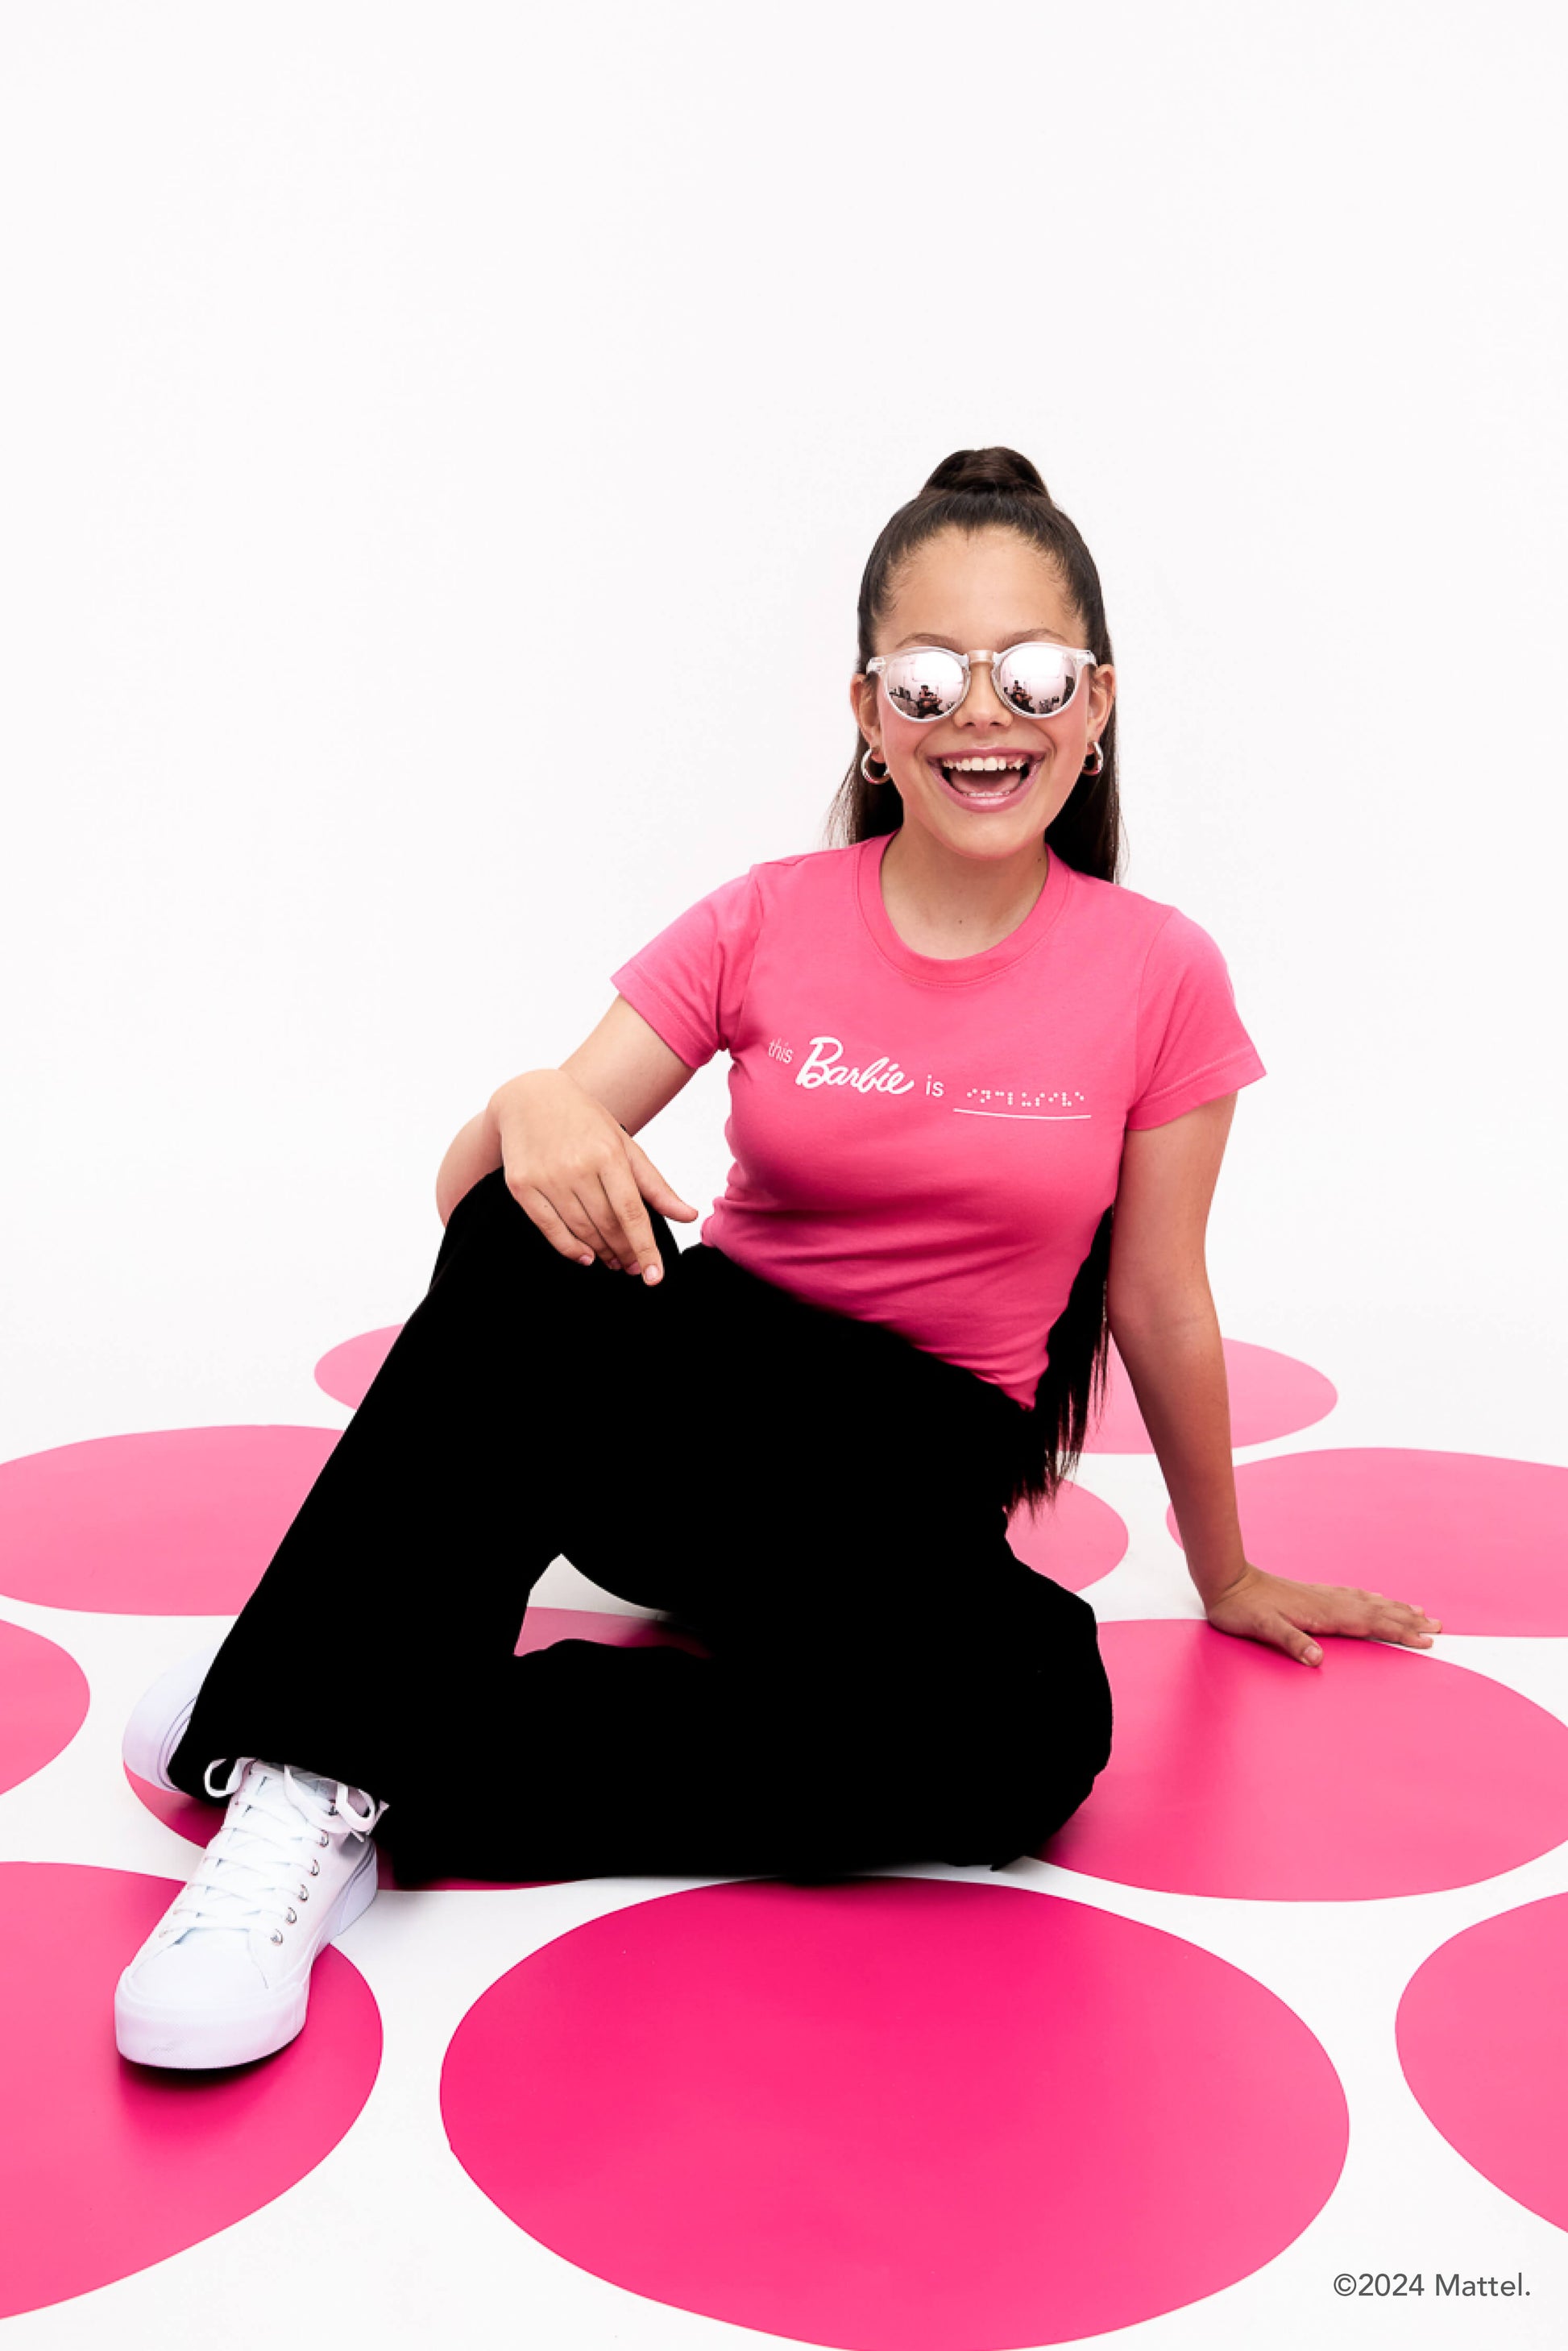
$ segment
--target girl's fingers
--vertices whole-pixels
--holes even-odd
[[[1388,1629],[1387,1636],[1413,1645],[1419,1643],[1429,1644],[1434,1634],[1441,1630],[1440,1621],[1427,1615],[1423,1610],[1409,1604],[1401,1604],[1387,1609],[1384,1621]]]
[[[1391,1644],[1411,1646],[1430,1647],[1434,1635],[1441,1630],[1441,1621],[1429,1616],[1416,1604],[1391,1601],[1380,1594],[1365,1596],[1379,1604],[1362,1613],[1361,1621],[1346,1628]]]
[[[1322,1651],[1310,1632],[1286,1618],[1281,1617],[1274,1638],[1276,1645],[1304,1664],[1316,1665],[1322,1661]]]
[[[591,1194],[580,1192],[573,1195],[573,1203],[579,1211],[587,1244],[601,1262],[612,1270],[618,1270],[622,1261],[606,1228],[606,1220],[601,1212],[601,1204],[595,1202]]]

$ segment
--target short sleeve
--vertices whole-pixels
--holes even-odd
[[[759,928],[760,912],[755,866],[695,903],[612,975],[612,983],[690,1068],[699,1069],[736,1037]]]
[[[1155,1127],[1268,1074],[1237,1011],[1227,964],[1217,944],[1200,925],[1174,908],[1155,936],[1145,961],[1140,990],[1134,1098],[1125,1116],[1128,1129]]]

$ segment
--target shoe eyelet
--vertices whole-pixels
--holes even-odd
[[[318,1833],[318,1840],[319,1844],[325,1846],[330,1842],[327,1832],[322,1831]]]
[[[320,1872],[319,1861],[313,1858],[310,1865],[310,1876],[319,1876]]]
[[[275,1930],[269,1938],[276,1944],[281,1944],[284,1938],[281,1930]]]
[[[298,1917],[298,1912],[290,1906],[287,1910],[287,1924],[297,1923]]]
[[[308,1886],[302,1885],[298,1891],[298,1897],[302,1902],[309,1899],[309,1890]]]

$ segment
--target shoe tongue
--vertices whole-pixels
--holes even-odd
[[[234,1901],[235,1908],[253,1903],[258,1890],[258,1880],[250,1866],[233,1867],[232,1864],[255,1865],[256,1870],[275,1876],[284,1865],[276,1838],[246,1827],[243,1809],[228,1831],[225,1853],[216,1860],[204,1898],[205,1907],[217,1916]],[[203,1926],[203,1936],[211,1935],[215,1945],[245,1945],[248,1940],[250,1927],[222,1928]],[[283,1784],[282,1772],[268,1767],[257,1771],[250,1785],[255,1788],[267,1779]],[[317,1790],[335,1788],[336,1783],[324,1783],[311,1774],[293,1773],[295,1780],[303,1781]]]
[[[294,1782],[309,1790],[329,1805],[335,1805],[338,1782],[315,1773],[291,1769],[290,1776]]]
[[[350,1828],[361,1828],[369,1813],[374,1810],[374,1803],[368,1791],[355,1788],[348,1792],[352,1801],[345,1804],[339,1800],[340,1781],[333,1778],[291,1768],[291,1776],[295,1782],[308,1788],[326,1805],[337,1813]]]

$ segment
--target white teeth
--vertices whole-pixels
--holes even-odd
[[[940,763],[953,772],[988,772],[1009,768],[1021,768],[1027,764],[1024,758],[1009,758],[994,756],[946,761]]]

